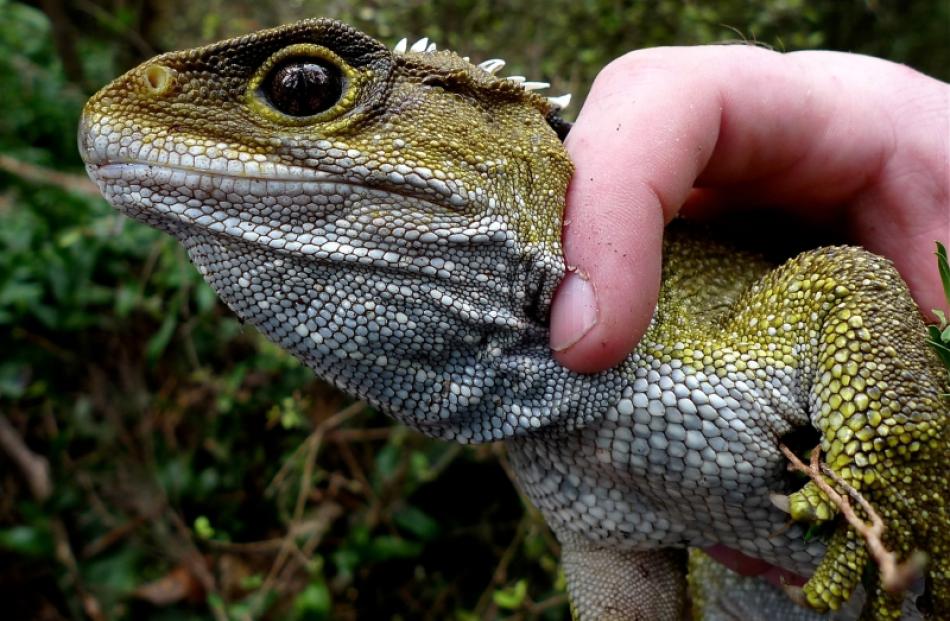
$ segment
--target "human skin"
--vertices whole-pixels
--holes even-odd
[[[597,78],[565,144],[577,168],[568,192],[563,241],[566,263],[577,270],[563,280],[551,314],[551,344],[559,363],[585,374],[609,368],[625,357],[644,333],[658,298],[663,226],[681,211],[695,217],[734,207],[778,207],[811,224],[837,230],[841,237],[892,259],[924,313],[946,307],[933,257],[934,240],[950,243],[950,86],[899,64],[865,56],[822,51],[781,54],[750,46],[702,46],[686,48],[657,48],[631,52],[608,65]]]
[[[734,208],[776,209],[893,260],[926,317],[933,319],[932,309],[948,310],[933,258],[934,240],[950,246],[950,86],[899,64],[865,56],[821,51],[782,54],[750,46],[703,46],[684,48],[656,48],[632,52],[611,63],[599,75],[565,143],[576,167],[567,196],[563,241],[565,258],[571,272],[558,289],[551,315],[551,345],[559,362],[577,372],[592,373],[611,367],[625,358],[646,330],[658,297],[663,226],[678,214],[704,219]],[[802,582],[764,563],[719,547],[711,551],[717,559],[742,573]]]

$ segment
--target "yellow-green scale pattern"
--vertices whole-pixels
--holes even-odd
[[[822,460],[869,501],[887,526],[882,541],[903,561],[921,547],[929,554],[930,606],[936,610],[950,610],[950,517],[947,506],[950,484],[945,472],[950,448],[950,407],[933,379],[944,375],[920,331],[919,318],[902,281],[888,261],[855,248],[839,247],[804,253],[771,272],[732,302],[731,311],[696,297],[710,290],[707,279],[727,272],[724,282],[742,283],[766,269],[749,258],[739,270],[723,262],[692,258],[668,271],[686,276],[667,279],[655,329],[645,340],[655,342],[685,341],[681,331],[698,317],[718,319],[718,336],[702,353],[689,346],[655,349],[649,353],[665,361],[675,358],[710,375],[720,371],[754,373],[763,383],[770,378],[764,368],[796,370],[808,390],[807,401],[813,425],[820,431]],[[819,567],[803,589],[806,600],[817,610],[838,609],[849,597],[866,572],[870,557],[861,535],[841,520]],[[834,519],[838,510],[812,481],[790,497],[791,518],[818,523]],[[868,573],[869,602],[864,619],[900,619],[902,598],[883,591],[876,572]],[[713,290],[724,294],[719,300],[732,299],[722,284]],[[918,343],[898,352],[892,343]],[[701,274],[697,282],[689,283],[689,273]]]

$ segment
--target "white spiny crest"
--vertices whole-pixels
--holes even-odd
[[[407,38],[403,38],[393,47],[393,52],[397,54],[405,54],[406,52],[425,53],[436,51],[436,44],[431,42],[426,38],[420,39],[410,46]],[[514,83],[519,84],[527,91],[543,90],[550,87],[550,83],[537,81],[527,81],[524,76],[515,75],[503,78]],[[497,74],[506,64],[506,60],[499,58],[491,58],[476,65],[484,71],[492,75]],[[553,107],[560,110],[567,108],[571,100],[571,93],[546,98]],[[467,56],[462,59],[466,62],[470,62],[470,58]]]
[[[436,44],[434,42],[430,42],[428,38],[421,38],[410,46],[409,46],[407,38],[403,38],[393,47],[393,52],[396,54],[404,54],[408,52],[421,53],[426,53],[435,52],[437,48]]]
[[[535,90],[542,90],[547,88],[551,85],[546,82],[526,81],[522,83],[522,87],[526,90],[530,91]]]
[[[495,58],[484,61],[477,66],[487,72],[493,75],[497,73],[500,69],[504,67],[507,62],[502,59],[498,58]]]
[[[552,104],[555,108],[563,110],[569,106],[571,99],[571,95],[572,94],[568,93],[560,96],[553,96],[547,98],[548,102]]]
[[[417,41],[411,46],[409,51],[412,52],[421,53],[426,51],[429,44],[428,38],[424,37]]]

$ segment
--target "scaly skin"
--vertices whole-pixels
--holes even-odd
[[[875,506],[888,523],[884,542],[904,559],[916,548],[930,553],[929,594],[935,618],[950,607],[947,500],[948,409],[938,395],[945,379],[924,342],[922,323],[905,287],[888,262],[856,248],[828,248],[802,254],[777,269],[757,257],[680,226],[668,231],[662,296],[649,332],[624,364],[597,375],[579,376],[555,364],[548,349],[547,320],[552,294],[564,272],[560,242],[561,214],[572,167],[552,127],[563,129],[555,103],[448,52],[391,50],[337,21],[310,20],[193,50],[162,55],[120,77],[90,100],[81,119],[80,144],[90,174],[116,209],[178,237],[203,275],[233,310],[324,377],[426,434],[462,443],[506,440],[521,483],[564,545],[564,562],[575,615],[583,619],[676,619],[685,613],[683,566],[675,548],[722,543],[778,565],[813,575],[804,592],[816,609],[835,609],[849,599],[868,563],[864,543],[840,520],[829,543],[805,537],[803,522],[836,520],[832,507],[809,485],[796,492],[777,446],[782,436],[809,425],[819,430],[826,461]],[[881,591],[871,570],[866,615],[893,618],[902,603]],[[718,595],[741,605],[771,587],[747,581]],[[770,620],[803,618],[803,613],[772,593]],[[769,492],[790,493],[793,523],[769,502]]]

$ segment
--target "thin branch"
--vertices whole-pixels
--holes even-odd
[[[475,615],[483,619],[492,601],[492,595],[495,588],[505,583],[509,566],[527,534],[531,522],[529,514],[525,513],[518,524],[515,535],[501,557],[489,583],[476,604]]]
[[[51,185],[67,191],[86,196],[97,197],[101,196],[97,187],[88,177],[61,172],[19,160],[4,154],[0,154],[0,170],[34,183]]]
[[[61,63],[68,79],[72,82],[82,86],[85,90],[89,86],[86,80],[80,55],[77,50],[77,32],[65,9],[61,0],[40,0],[39,5],[50,21],[53,38]]]
[[[291,456],[286,459],[268,485],[266,491],[271,492],[276,490],[282,485],[283,481],[290,473],[293,464],[297,457],[309,449],[312,442],[320,443],[330,430],[366,407],[365,401],[357,401],[319,424],[310,435],[296,448]],[[336,419],[342,416],[343,420]]]
[[[913,582],[920,574],[925,558],[915,552],[904,563],[898,563],[896,555],[884,546],[882,536],[886,527],[881,517],[859,491],[845,481],[824,463],[820,462],[820,447],[815,447],[811,454],[811,465],[806,465],[786,446],[780,443],[779,448],[791,463],[793,468],[807,475],[840,511],[847,521],[865,540],[871,555],[880,569],[881,583],[884,589],[891,593],[899,593],[908,589]],[[826,474],[860,505],[870,519],[870,524],[861,519],[855,512],[847,496],[843,496],[824,480],[822,472]]]
[[[220,606],[209,601],[209,608],[216,621],[230,621],[225,601],[217,587],[215,579],[208,567],[206,561],[197,548],[192,537],[192,531],[177,512],[169,506],[166,513],[172,523],[178,531],[187,548],[181,556],[180,561],[198,581],[206,593],[215,595],[217,600],[221,602]]]
[[[31,493],[38,501],[42,502],[48,499],[52,492],[52,485],[49,464],[46,458],[31,451],[17,432],[4,416],[0,413],[0,448],[18,468],[26,481]]]
[[[30,450],[14,427],[7,421],[6,417],[0,414],[0,447],[21,471],[34,498],[41,503],[49,499],[53,492],[49,464],[45,457],[35,454]],[[68,534],[62,521],[57,515],[50,519],[50,525],[54,542],[54,555],[58,562],[65,568],[69,581],[74,585],[86,615],[94,621],[101,621],[105,619],[101,606],[97,598],[85,588],[78,567],[77,561],[70,544]]]
[[[281,574],[287,559],[295,549],[299,550],[294,540],[296,533],[295,527],[302,518],[311,485],[317,455],[325,434],[362,411],[366,405],[364,401],[357,401],[321,422],[286,462],[270,484],[273,485],[282,477],[288,462],[292,461],[301,451],[305,452],[303,471],[301,475],[298,493],[290,526],[281,546],[261,589],[265,593],[272,589],[275,582]]]

